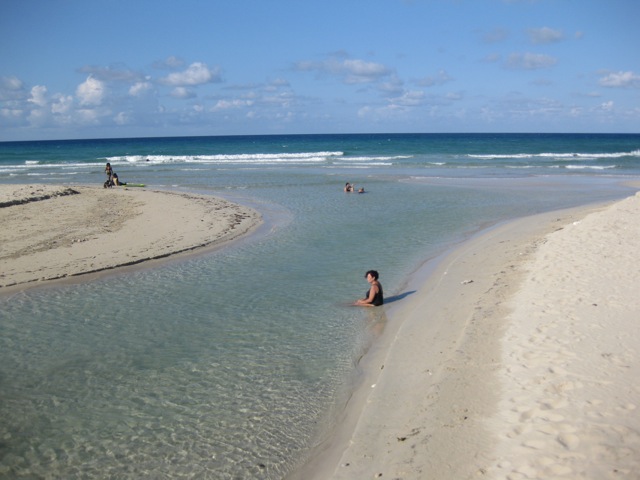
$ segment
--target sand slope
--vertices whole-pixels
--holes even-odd
[[[488,424],[500,434],[497,451],[496,476],[514,478],[621,479],[640,478],[640,281],[640,193],[550,234],[528,266],[524,285],[510,302],[513,309],[503,344],[502,396],[498,413]]]

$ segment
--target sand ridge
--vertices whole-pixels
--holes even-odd
[[[91,273],[139,263],[205,247],[218,246],[244,235],[261,223],[261,216],[252,209],[210,196],[121,187],[109,189],[99,187],[46,185],[2,185],[0,189],[0,223],[3,227],[0,231],[0,292],[6,288],[39,284],[44,281]]]

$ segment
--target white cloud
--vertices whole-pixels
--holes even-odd
[[[361,60],[354,60],[348,59],[343,62],[343,70],[348,74],[346,79],[348,83],[357,83],[368,82],[389,74],[390,72],[384,65],[372,62],[368,62]]]
[[[443,84],[452,81],[453,79],[446,71],[441,69],[435,75],[431,76],[423,77],[425,78],[419,80],[418,83],[421,86],[429,87]]]
[[[381,82],[378,87],[381,92],[386,95],[400,95],[404,90],[404,82],[394,75],[387,81]]]
[[[571,107],[569,111],[569,116],[572,117],[578,117],[582,116],[584,109],[581,107]]]
[[[222,110],[235,109],[244,107],[248,107],[252,106],[255,102],[248,100],[243,100],[238,99],[234,100],[219,100],[216,104],[212,109],[212,111],[218,111]]]
[[[401,96],[391,99],[390,106],[400,106],[404,107],[411,106],[418,106],[424,103],[425,96],[424,92],[420,91],[405,91]]]
[[[359,59],[342,59],[333,57],[321,62],[316,62],[302,61],[295,64],[295,70],[302,71],[315,71],[321,73],[325,73],[339,76],[343,78],[344,83],[351,84],[371,83],[391,74],[392,72],[389,68],[379,63],[369,62]]]
[[[76,112],[76,117],[80,124],[89,125],[98,124],[98,114],[95,110],[91,109],[78,109]]]
[[[558,42],[563,40],[564,38],[562,31],[553,29],[546,27],[534,29],[529,29],[528,33],[530,40],[533,44],[546,44]]]
[[[21,80],[20,80],[15,76],[10,76],[8,77],[0,77],[0,88],[4,89],[13,90],[18,90],[23,88],[23,84]]]
[[[378,122],[388,120],[399,120],[405,118],[411,109],[401,105],[395,104],[391,104],[381,107],[375,107],[367,106],[360,108],[357,112],[358,117],[366,121]]]
[[[54,96],[54,100],[51,105],[51,109],[52,113],[61,115],[69,113],[71,109],[73,102],[73,96],[66,96],[61,94],[57,94]]]
[[[1,109],[0,110],[0,116],[7,119],[14,121],[18,119],[22,118],[24,111],[21,109],[3,108]]]
[[[129,88],[129,95],[136,97],[137,97],[141,96],[152,88],[152,86],[150,82],[145,81],[143,82],[137,82]]]
[[[105,87],[103,82],[91,76],[89,76],[86,81],[79,85],[76,90],[76,96],[78,97],[80,105],[87,106],[96,106],[101,104],[104,98],[106,92]]]
[[[199,62],[194,62],[187,69],[181,72],[175,72],[170,74],[161,80],[164,84],[172,86],[183,86],[188,85],[193,86],[220,81],[218,69],[211,71],[206,64]]]
[[[170,56],[163,60],[158,61],[153,64],[154,67],[160,69],[174,69],[183,67],[185,63],[181,58],[174,56]]]
[[[22,81],[15,76],[10,76],[8,77],[0,77],[0,101],[12,100],[20,98],[23,94],[24,86]]]
[[[125,125],[129,123],[130,119],[129,120],[129,115],[125,112],[120,112],[113,118],[114,122],[118,125]]]
[[[374,111],[372,107],[368,106],[365,106],[360,108],[357,112],[358,117],[362,118],[366,118],[370,116]]]
[[[620,71],[611,73],[600,79],[599,84],[606,87],[640,87],[640,75],[635,75],[632,71],[624,72]]]
[[[37,126],[45,126],[49,118],[47,112],[43,109],[32,109],[28,116],[28,120],[32,125]]]
[[[184,87],[175,87],[170,94],[172,97],[182,99],[187,99],[196,97],[196,94],[190,90]]]
[[[614,106],[614,102],[613,101],[609,101],[601,104],[600,107],[603,111],[612,111]]]
[[[47,104],[46,94],[47,92],[47,87],[38,85],[31,88],[31,96],[28,100],[28,102],[32,103],[37,106],[41,107],[45,107]]]
[[[270,88],[271,87],[289,87],[290,85],[289,81],[285,79],[281,78],[277,78],[269,83]]]
[[[115,64],[117,65],[104,67],[94,66],[85,66],[79,69],[80,72],[85,73],[94,78],[107,82],[118,82],[131,83],[135,81],[139,81],[142,77],[142,75],[129,69],[125,66],[120,64]]]
[[[282,92],[275,95],[270,95],[264,96],[261,100],[262,105],[268,105],[275,106],[283,108],[289,108],[295,101],[295,96],[290,92]]]
[[[557,60],[553,57],[543,54],[523,53],[525,54],[517,53],[512,53],[506,61],[506,67],[514,69],[521,69],[530,70],[548,68],[556,64]]]

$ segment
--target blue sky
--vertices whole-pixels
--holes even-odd
[[[321,0],[2,0],[0,7],[0,141],[13,140],[155,136],[308,133],[469,132],[640,132],[640,2],[636,0]]]

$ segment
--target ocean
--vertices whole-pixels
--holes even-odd
[[[102,186],[105,162],[110,162],[122,181],[146,184],[148,188],[216,195],[257,209],[265,220],[256,233],[219,250],[72,284],[58,284],[0,297],[0,478],[145,478],[280,479],[302,462],[312,447],[327,436],[359,378],[360,361],[387,323],[402,321],[392,311],[419,286],[420,273],[439,255],[482,230],[511,219],[547,211],[622,198],[636,192],[627,183],[640,180],[640,134],[375,134],[150,138],[0,143],[0,184],[35,183]],[[364,272],[378,269],[387,300],[385,307],[373,310],[346,306],[367,291]],[[366,189],[364,194],[342,192],[346,181]]]

